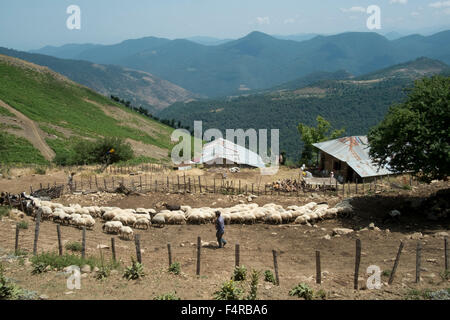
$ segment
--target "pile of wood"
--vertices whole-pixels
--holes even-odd
[[[60,185],[62,186],[54,186],[49,188],[45,188],[34,191],[31,195],[31,196],[43,199],[54,199],[59,198],[62,194],[64,189],[64,185]]]
[[[288,179],[286,179],[282,180],[276,181],[270,184],[269,185],[270,190],[276,191],[287,192],[297,192],[298,190],[302,190],[305,186],[305,182],[302,180],[300,181]]]

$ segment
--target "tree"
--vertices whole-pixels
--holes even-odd
[[[301,140],[303,141],[304,145],[301,157],[301,161],[304,163],[309,164],[313,163],[313,159],[317,159],[317,152],[311,144],[330,140],[335,139],[341,136],[345,133],[345,129],[333,130],[330,134],[331,126],[330,122],[329,122],[319,115],[316,119],[317,123],[317,127],[309,127],[304,124],[300,123],[298,126],[298,130],[301,136]]]
[[[404,103],[392,106],[384,120],[370,131],[368,137],[371,148],[370,155],[377,163],[383,166],[387,165],[396,172],[412,172],[423,181],[428,182],[435,179],[447,179],[450,173],[450,77],[436,76],[416,81],[414,88],[410,89],[409,95]]]

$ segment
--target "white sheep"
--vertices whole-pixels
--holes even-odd
[[[147,229],[149,228],[151,224],[150,220],[144,217],[137,219],[133,226],[135,228],[143,228]]]
[[[119,231],[119,237],[123,239],[131,240],[133,237],[134,233],[132,229],[131,228],[126,226],[122,226]]]
[[[120,230],[121,227],[123,227],[122,223],[119,221],[108,221],[102,226],[102,230],[107,233],[109,233],[118,234]]]
[[[265,223],[270,224],[281,224],[282,222],[282,218],[280,214],[278,213],[273,213],[265,217]]]
[[[157,225],[161,227],[163,227],[165,224],[165,218],[164,214],[158,213],[152,219],[152,224]]]
[[[179,213],[175,213],[171,215],[168,220],[168,223],[171,224],[179,225],[186,224],[186,219],[184,215],[184,214]]]

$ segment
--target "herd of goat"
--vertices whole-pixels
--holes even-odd
[[[100,219],[103,223],[102,230],[107,233],[117,234],[123,239],[130,239],[134,236],[133,229],[148,229],[151,225],[162,227],[167,224],[181,225],[186,224],[201,224],[214,223],[216,216],[216,211],[220,211],[226,224],[252,224],[256,223],[279,224],[293,223],[298,224],[309,224],[321,220],[334,218],[340,215],[349,216],[353,215],[353,208],[349,200],[344,200],[331,209],[328,204],[311,202],[302,206],[290,206],[285,209],[280,205],[271,203],[261,206],[255,203],[241,204],[226,208],[212,208],[208,207],[194,208],[187,206],[175,206],[164,203],[165,210],[147,209],[143,208],[131,209],[123,209],[116,207],[103,207],[95,206],[83,207],[78,204],[63,205],[59,203],[47,201],[23,193],[19,195],[1,195],[0,200],[0,205],[9,205],[35,218],[39,215],[42,221],[48,220],[65,225],[69,225],[79,228],[93,229],[96,223],[96,219]]]

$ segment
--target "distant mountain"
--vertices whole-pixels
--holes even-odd
[[[242,94],[254,89],[265,89],[291,81],[315,72],[335,72],[342,69],[356,76],[375,71],[395,64],[402,63],[424,56],[450,63],[450,29],[430,36],[409,36],[391,41],[379,34],[371,32],[350,32],[329,36],[319,36],[303,41],[281,40],[260,32],[253,32],[243,38],[227,42],[221,45],[207,46],[186,40],[171,40],[152,37],[126,41],[116,45],[88,49],[79,54],[77,58],[100,64],[114,64],[148,72],[196,93],[212,97]]]
[[[312,39],[317,36],[319,36],[319,34],[310,33],[305,33],[303,34],[285,35],[273,35],[273,37],[274,37],[281,40],[288,40],[297,41],[299,42],[308,40]]]
[[[185,39],[199,44],[213,46],[223,44],[232,41],[232,39],[220,39],[211,37],[201,36],[195,36],[197,37],[192,37]]]
[[[142,106],[152,112],[159,110],[179,101],[187,101],[197,96],[186,90],[167,81],[156,77],[149,73],[112,65],[101,65],[85,61],[60,59],[49,56],[37,54],[32,54],[8,49],[0,47],[0,54],[6,55],[18,58],[43,66],[45,66],[63,75],[76,82],[84,85],[106,96],[113,95],[118,96],[123,99],[131,101],[133,106]]]
[[[174,129],[141,115],[122,106],[84,86],[80,85],[49,69],[23,60],[0,54],[0,137],[2,141],[2,152],[0,152],[0,163],[4,164],[15,163],[46,163],[57,158],[59,162],[75,152],[72,147],[81,141],[90,140],[103,137],[117,137],[122,138],[131,144],[137,156],[145,156],[149,158],[168,161],[168,152],[172,147],[170,136]]]
[[[48,55],[59,58],[64,59],[76,59],[78,55],[87,50],[98,48],[103,46],[102,45],[88,44],[68,44],[59,47],[51,46],[46,46],[41,49],[37,50],[31,50],[30,53],[34,53]]]
[[[211,128],[217,128],[223,130],[230,128],[241,128],[245,130],[251,128],[280,129],[280,149],[286,151],[289,158],[296,160],[300,159],[302,145],[297,129],[299,122],[316,126],[315,120],[318,115],[325,117],[336,128],[346,128],[346,135],[366,135],[369,129],[381,121],[392,104],[400,102],[406,97],[405,88],[412,87],[415,79],[436,74],[450,75],[450,67],[442,62],[426,58],[419,59],[380,70],[358,77],[352,77],[345,71],[329,74],[329,80],[326,73],[314,73],[286,84],[274,88],[263,93],[224,99],[200,100],[187,103],[177,103],[159,112],[158,116],[162,118],[179,120],[184,125],[192,125],[194,120],[203,120],[203,130]]]
[[[392,32],[389,32],[385,34],[384,35],[385,38],[389,40],[396,40],[403,37],[404,35],[401,34],[395,31],[390,31]]]

